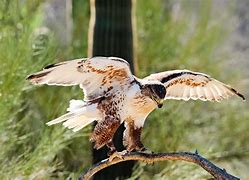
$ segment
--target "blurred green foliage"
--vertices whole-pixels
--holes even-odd
[[[27,1],[23,2],[19,0],[7,1],[9,0],[0,1],[1,6],[0,17],[0,47],[1,51],[0,56],[0,73],[1,77],[0,81],[1,85],[0,96],[1,100],[0,107],[0,145],[1,149],[0,154],[0,174],[2,179],[11,179],[15,177],[24,178],[24,177],[45,179],[51,177],[74,177],[74,173],[89,166],[91,161],[90,148],[88,141],[88,137],[91,127],[84,130],[80,133],[76,134],[59,126],[54,128],[48,128],[44,123],[64,113],[71,98],[82,98],[81,90],[74,88],[44,87],[36,87],[25,81],[28,74],[39,70],[46,65],[58,61],[78,56],[80,50],[82,56],[86,56],[87,28],[89,11],[83,11],[88,8],[88,3],[77,1],[82,7],[81,12],[85,25],[74,27],[74,39],[81,38],[82,45],[78,46],[74,44],[66,50],[59,48],[52,32],[42,27],[42,1]],[[75,18],[75,23],[82,21],[82,19]],[[82,35],[78,32],[81,27]]]
[[[89,14],[89,5],[87,1],[81,0],[73,1],[73,15],[74,27],[72,44],[66,49],[61,49],[54,38],[53,33],[40,27],[43,18],[42,9],[42,1],[1,0],[0,5],[0,108],[0,174],[3,179],[23,178],[28,179],[70,178],[75,179],[85,169],[91,165],[91,146],[87,139],[91,131],[90,126],[78,133],[74,133],[60,126],[46,127],[46,122],[64,113],[68,105],[68,100],[82,98],[81,90],[76,87],[60,87],[34,86],[24,80],[27,75],[40,69],[45,65],[66,59],[81,57],[86,57],[87,47],[87,34]],[[153,0],[147,1],[137,0],[137,20],[139,77],[143,77],[151,73],[172,69],[181,69],[185,68],[204,72],[227,82],[231,82],[236,88],[236,82],[231,75],[222,70],[225,55],[217,53],[217,49],[222,46],[223,40],[229,33],[222,26],[222,19],[212,17],[212,1],[199,1],[197,7],[198,11],[194,11],[191,7],[195,7],[192,1],[187,5],[185,1],[179,2],[183,11],[176,16],[172,15],[171,1]],[[156,152],[185,151],[194,151],[198,149],[201,154],[225,168],[230,172],[244,178],[249,177],[247,169],[249,164],[248,155],[249,124],[248,120],[249,114],[247,110],[249,106],[238,99],[234,98],[222,103],[167,101],[164,108],[153,112],[146,122],[143,134],[143,141],[147,147]],[[139,163],[134,168],[133,179],[193,179],[199,179],[208,177],[206,173],[198,167],[182,162],[157,163],[153,166]],[[194,21],[189,20],[194,17]]]

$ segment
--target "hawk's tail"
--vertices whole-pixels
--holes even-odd
[[[98,112],[97,105],[96,103],[88,104],[83,101],[79,100],[72,100],[71,99],[69,108],[66,110],[69,111],[69,112],[53,120],[46,123],[48,126],[53,125],[59,123],[64,122],[63,125],[68,128],[71,129],[73,129],[74,132],[78,131],[94,121],[98,119]]]

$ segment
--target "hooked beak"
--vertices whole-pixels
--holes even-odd
[[[158,108],[162,108],[163,106],[163,104],[158,104]]]
[[[157,104],[158,109],[159,108],[162,108],[163,106],[163,101],[165,100],[161,99],[160,100],[158,99],[154,99],[154,100]]]

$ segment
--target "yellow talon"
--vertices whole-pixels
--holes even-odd
[[[117,152],[114,152],[111,156],[110,154],[109,161],[111,161],[116,158],[123,159],[123,157],[127,152],[128,151],[124,150],[120,152],[115,151]]]

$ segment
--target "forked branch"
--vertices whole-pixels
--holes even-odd
[[[156,153],[152,154],[135,152],[125,154],[120,157],[122,158],[115,158],[111,161],[109,161],[109,159],[102,160],[101,162],[95,164],[79,177],[79,180],[87,180],[91,178],[94,174],[103,169],[112,165],[116,164],[120,162],[132,160],[139,160],[148,163],[148,164],[153,163],[158,161],[177,160],[191,162],[196,164],[200,166],[213,176],[215,179],[222,180],[239,180],[239,178],[227,173],[225,169],[222,169],[212,163],[203,157],[199,155],[197,151],[194,153],[187,152],[165,153]]]

